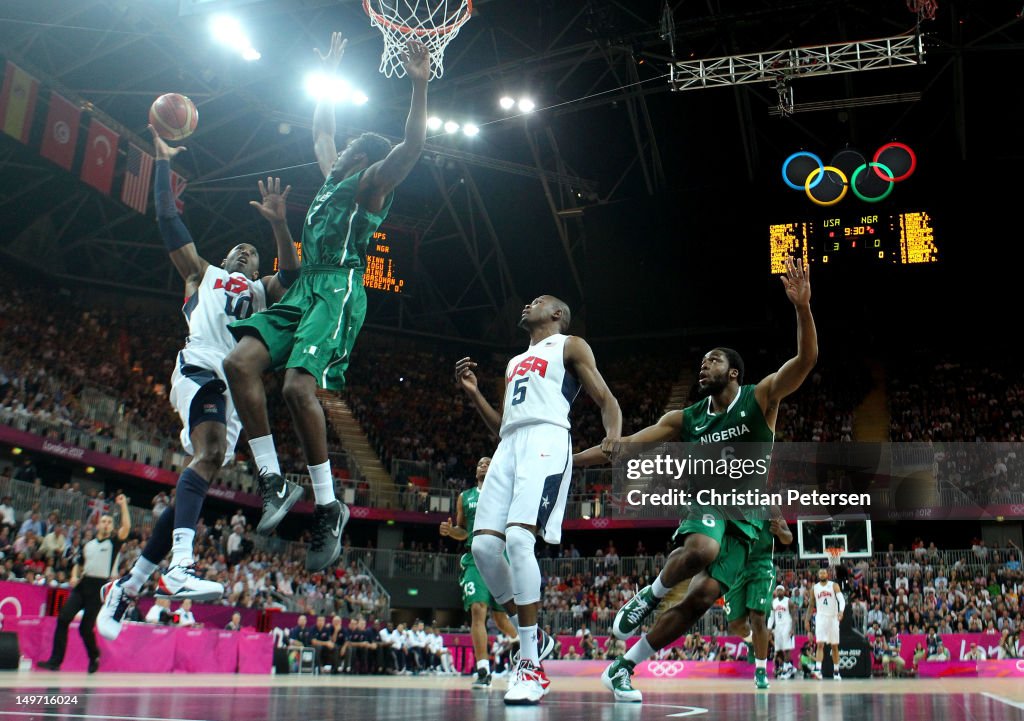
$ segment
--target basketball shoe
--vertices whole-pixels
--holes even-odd
[[[642,589],[617,612],[612,625],[613,635],[620,640],[626,640],[635,635],[643,622],[659,605],[660,600],[654,596],[652,586],[647,586]]]
[[[206,580],[200,577],[194,563],[174,566],[161,576],[155,592],[156,598],[166,598],[176,600],[191,599],[197,602],[205,602],[218,600],[223,595],[224,589],[220,583]]]
[[[303,488],[297,484],[289,482],[280,475],[261,471],[257,479],[259,491],[263,499],[263,514],[256,529],[257,533],[264,535],[269,535],[285,517],[290,509],[303,496]]]
[[[538,628],[538,663],[542,663],[551,655],[554,650],[556,641],[554,637]],[[520,649],[517,647],[511,656],[511,663],[514,665],[518,664],[520,657]],[[518,646],[519,641],[518,639],[513,643]]]
[[[541,667],[525,659],[521,659],[517,665],[510,679],[507,692],[504,697],[504,704],[509,705],[536,705],[547,692],[547,687],[550,683]]]
[[[105,584],[101,589],[102,605],[96,619],[96,629],[103,638],[113,641],[117,639],[122,628],[123,617],[135,595],[129,592],[125,586],[132,574],[126,574],[116,581]]]
[[[491,687],[492,678],[491,674],[487,672],[482,668],[477,668],[477,674],[472,683],[471,688],[476,689],[482,689]]]
[[[327,568],[337,560],[341,553],[342,547],[342,535],[350,515],[348,507],[336,500],[329,504],[315,506],[311,541],[307,554],[305,567],[307,571],[312,572],[320,571]]]
[[[634,672],[635,664],[621,655],[602,672],[601,681],[605,688],[613,692],[616,701],[639,703],[642,702],[642,692],[631,685],[631,678]]]
[[[767,689],[771,686],[768,681],[766,669],[759,669],[761,668],[755,670],[755,686],[759,689]]]

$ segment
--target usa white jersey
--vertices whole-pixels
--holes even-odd
[[[580,388],[579,382],[565,366],[563,356],[565,344],[569,336],[562,334],[556,334],[546,338],[510,360],[506,369],[507,384],[504,397],[503,414],[499,435],[503,438],[510,432],[523,426],[535,424],[549,424],[570,429],[569,414],[571,405]]]
[[[187,299],[182,309],[189,326],[189,334],[179,360],[180,365],[190,365],[217,371],[220,375],[224,357],[237,345],[227,327],[229,323],[250,317],[254,313],[264,310],[267,305],[265,287],[260,280],[253,281],[241,273],[230,273],[219,267],[209,264],[196,291]]]
[[[789,601],[788,597],[779,598],[775,597],[772,602],[772,611],[774,619],[774,625],[776,629],[783,628],[788,628],[792,622],[792,617],[790,612]]]
[[[815,583],[813,590],[815,599],[816,611],[818,618],[837,618],[839,609],[833,581],[828,581],[824,583]]]

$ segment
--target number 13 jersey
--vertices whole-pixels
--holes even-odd
[[[564,347],[569,335],[555,334],[544,339],[510,360],[505,373],[506,382],[502,421],[499,434],[501,438],[506,438],[509,433],[521,427],[534,424],[549,424],[570,429],[569,414],[571,404],[579,392],[580,383],[564,364]]]
[[[224,358],[236,346],[236,341],[228,329],[228,324],[236,320],[248,318],[254,313],[264,310],[267,305],[265,288],[261,280],[251,280],[241,273],[232,273],[210,264],[206,270],[197,290],[186,300],[182,310],[189,327],[189,334],[181,354],[181,363],[217,371],[220,375]]]

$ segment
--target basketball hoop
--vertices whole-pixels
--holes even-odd
[[[407,40],[414,39],[424,44],[430,52],[431,80],[443,76],[443,58],[444,50],[472,15],[472,0],[363,0],[363,8],[371,20],[371,24],[381,29],[384,41],[384,49],[379,70],[387,77],[405,77],[405,71],[401,58]]]
[[[840,565],[842,555],[845,550],[841,547],[827,547],[825,550],[828,555],[828,563],[829,567],[834,568]]]

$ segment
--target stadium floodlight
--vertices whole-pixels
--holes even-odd
[[[351,98],[352,102],[356,105],[363,105],[367,103],[369,99],[367,95],[360,91],[356,91]]]
[[[536,107],[535,103],[532,99],[528,98],[523,98],[519,100],[518,107],[521,112],[525,113],[529,113],[533,111]]]
[[[443,126],[443,122],[438,116],[432,116],[427,119],[427,127],[432,131],[438,131]]]
[[[460,128],[460,124],[452,120],[448,120],[444,125],[445,132],[449,134],[453,134],[457,132]]]
[[[480,130],[478,126],[472,123],[468,123],[463,126],[463,133],[468,137],[474,137],[479,134]]]
[[[243,58],[248,61],[258,60],[262,55],[253,48],[250,41],[236,18],[226,15],[217,15],[212,18],[210,25],[212,34],[216,40],[240,53]]]
[[[505,110],[511,110],[515,106],[516,102],[512,97],[507,96],[503,96],[499,101],[500,107]]]
[[[365,93],[353,89],[348,82],[339,77],[318,72],[314,72],[306,76],[305,83],[305,88],[308,95],[317,101],[326,100],[333,102],[350,102],[356,105],[362,105],[369,101]]]

